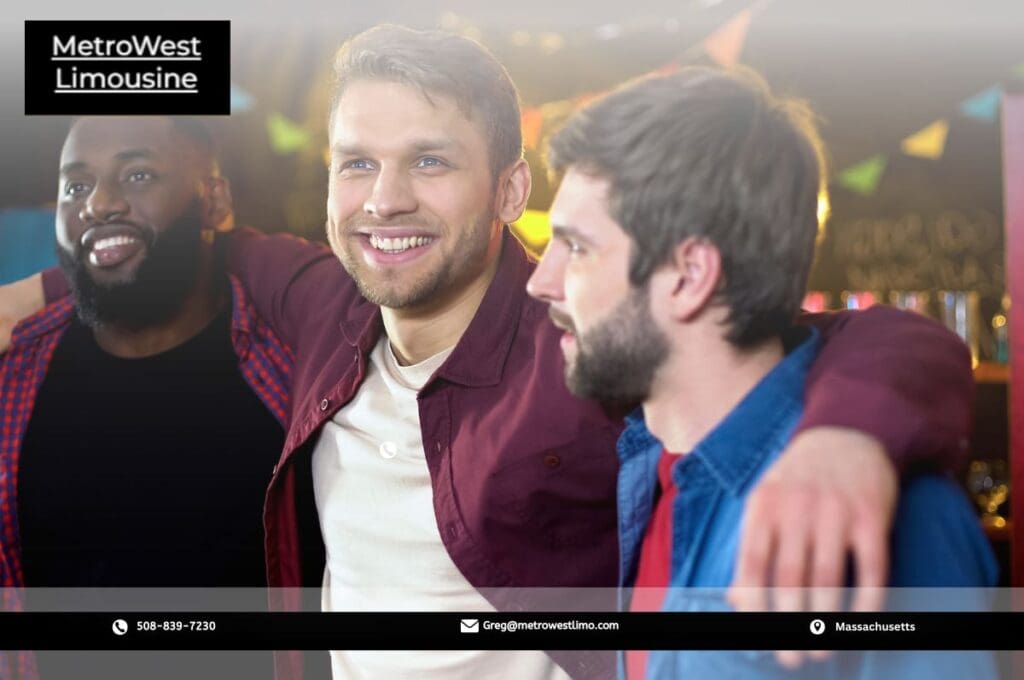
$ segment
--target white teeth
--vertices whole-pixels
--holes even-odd
[[[125,236],[114,236],[96,241],[93,245],[93,251],[98,251],[113,247],[132,244],[137,242],[136,238]]]
[[[391,254],[403,252],[414,247],[421,247],[432,242],[434,238],[428,237],[383,238],[371,233],[369,240],[372,247],[378,250]]]

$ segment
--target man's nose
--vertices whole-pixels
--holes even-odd
[[[129,209],[128,203],[118,188],[111,183],[102,181],[97,183],[83,205],[79,217],[87,223],[103,223],[111,221],[128,213]]]
[[[364,203],[363,208],[366,214],[385,219],[397,215],[415,212],[419,206],[410,180],[406,174],[396,170],[382,170],[376,177],[371,195]]]
[[[527,293],[536,299],[548,302],[560,301],[564,299],[564,280],[565,258],[550,241],[527,283]]]

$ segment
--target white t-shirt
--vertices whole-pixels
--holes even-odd
[[[372,351],[365,381],[352,401],[326,423],[313,453],[313,478],[316,504],[326,550],[323,596],[323,611],[495,611],[473,587],[454,564],[442,542],[433,507],[432,486],[423,448],[417,394],[453,350],[449,349],[415,365],[400,367],[385,335]],[[331,651],[333,676],[337,680],[353,678],[467,679],[500,678],[561,680],[569,678],[546,654],[536,651],[348,651]]]

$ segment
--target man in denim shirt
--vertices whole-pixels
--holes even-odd
[[[552,208],[553,241],[529,283],[531,294],[550,303],[552,320],[566,332],[561,340],[568,385],[577,395],[620,403],[642,402],[619,441],[620,470],[618,484],[621,606],[636,611],[726,610],[725,600],[694,589],[724,589],[733,581],[747,495],[785,447],[804,411],[804,387],[820,341],[816,331],[797,333],[793,323],[804,293],[818,227],[817,200],[823,172],[821,145],[810,110],[800,103],[777,100],[755,74],[689,69],[675,74],[644,79],[586,107],[551,140],[550,166],[564,177]],[[969,504],[952,480],[926,475],[904,485],[892,537],[891,586],[992,586],[996,582],[996,564]],[[770,652],[628,652],[620,669],[630,677],[972,677],[994,675],[993,659],[986,653],[850,653],[798,669],[800,655],[780,652],[778,665]],[[804,556],[782,554],[774,562],[774,585],[790,582],[787,564],[803,564]],[[842,559],[820,571],[842,575]],[[783,608],[807,605],[790,595]],[[959,606],[982,604],[965,597]]]

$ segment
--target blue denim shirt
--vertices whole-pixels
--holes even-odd
[[[729,611],[722,594],[733,579],[745,499],[760,477],[781,454],[802,417],[805,376],[818,351],[819,337],[814,332],[771,370],[744,399],[690,452],[673,465],[672,477],[679,491],[673,504],[671,578],[663,611]],[[921,476],[905,485],[894,524],[890,584],[894,586],[994,586],[998,567],[973,511],[955,482],[935,476]],[[648,657],[648,678],[717,677],[819,678],[996,677],[994,659],[987,652],[839,653],[829,661],[807,664],[795,672],[779,667],[770,651],[655,651]],[[620,462],[618,489],[620,544],[619,606],[625,608],[636,573],[645,528],[651,519],[658,486],[657,468],[663,445],[649,432],[639,410],[627,417],[627,426],[618,443]],[[953,608],[980,606],[975,597],[966,599]]]

